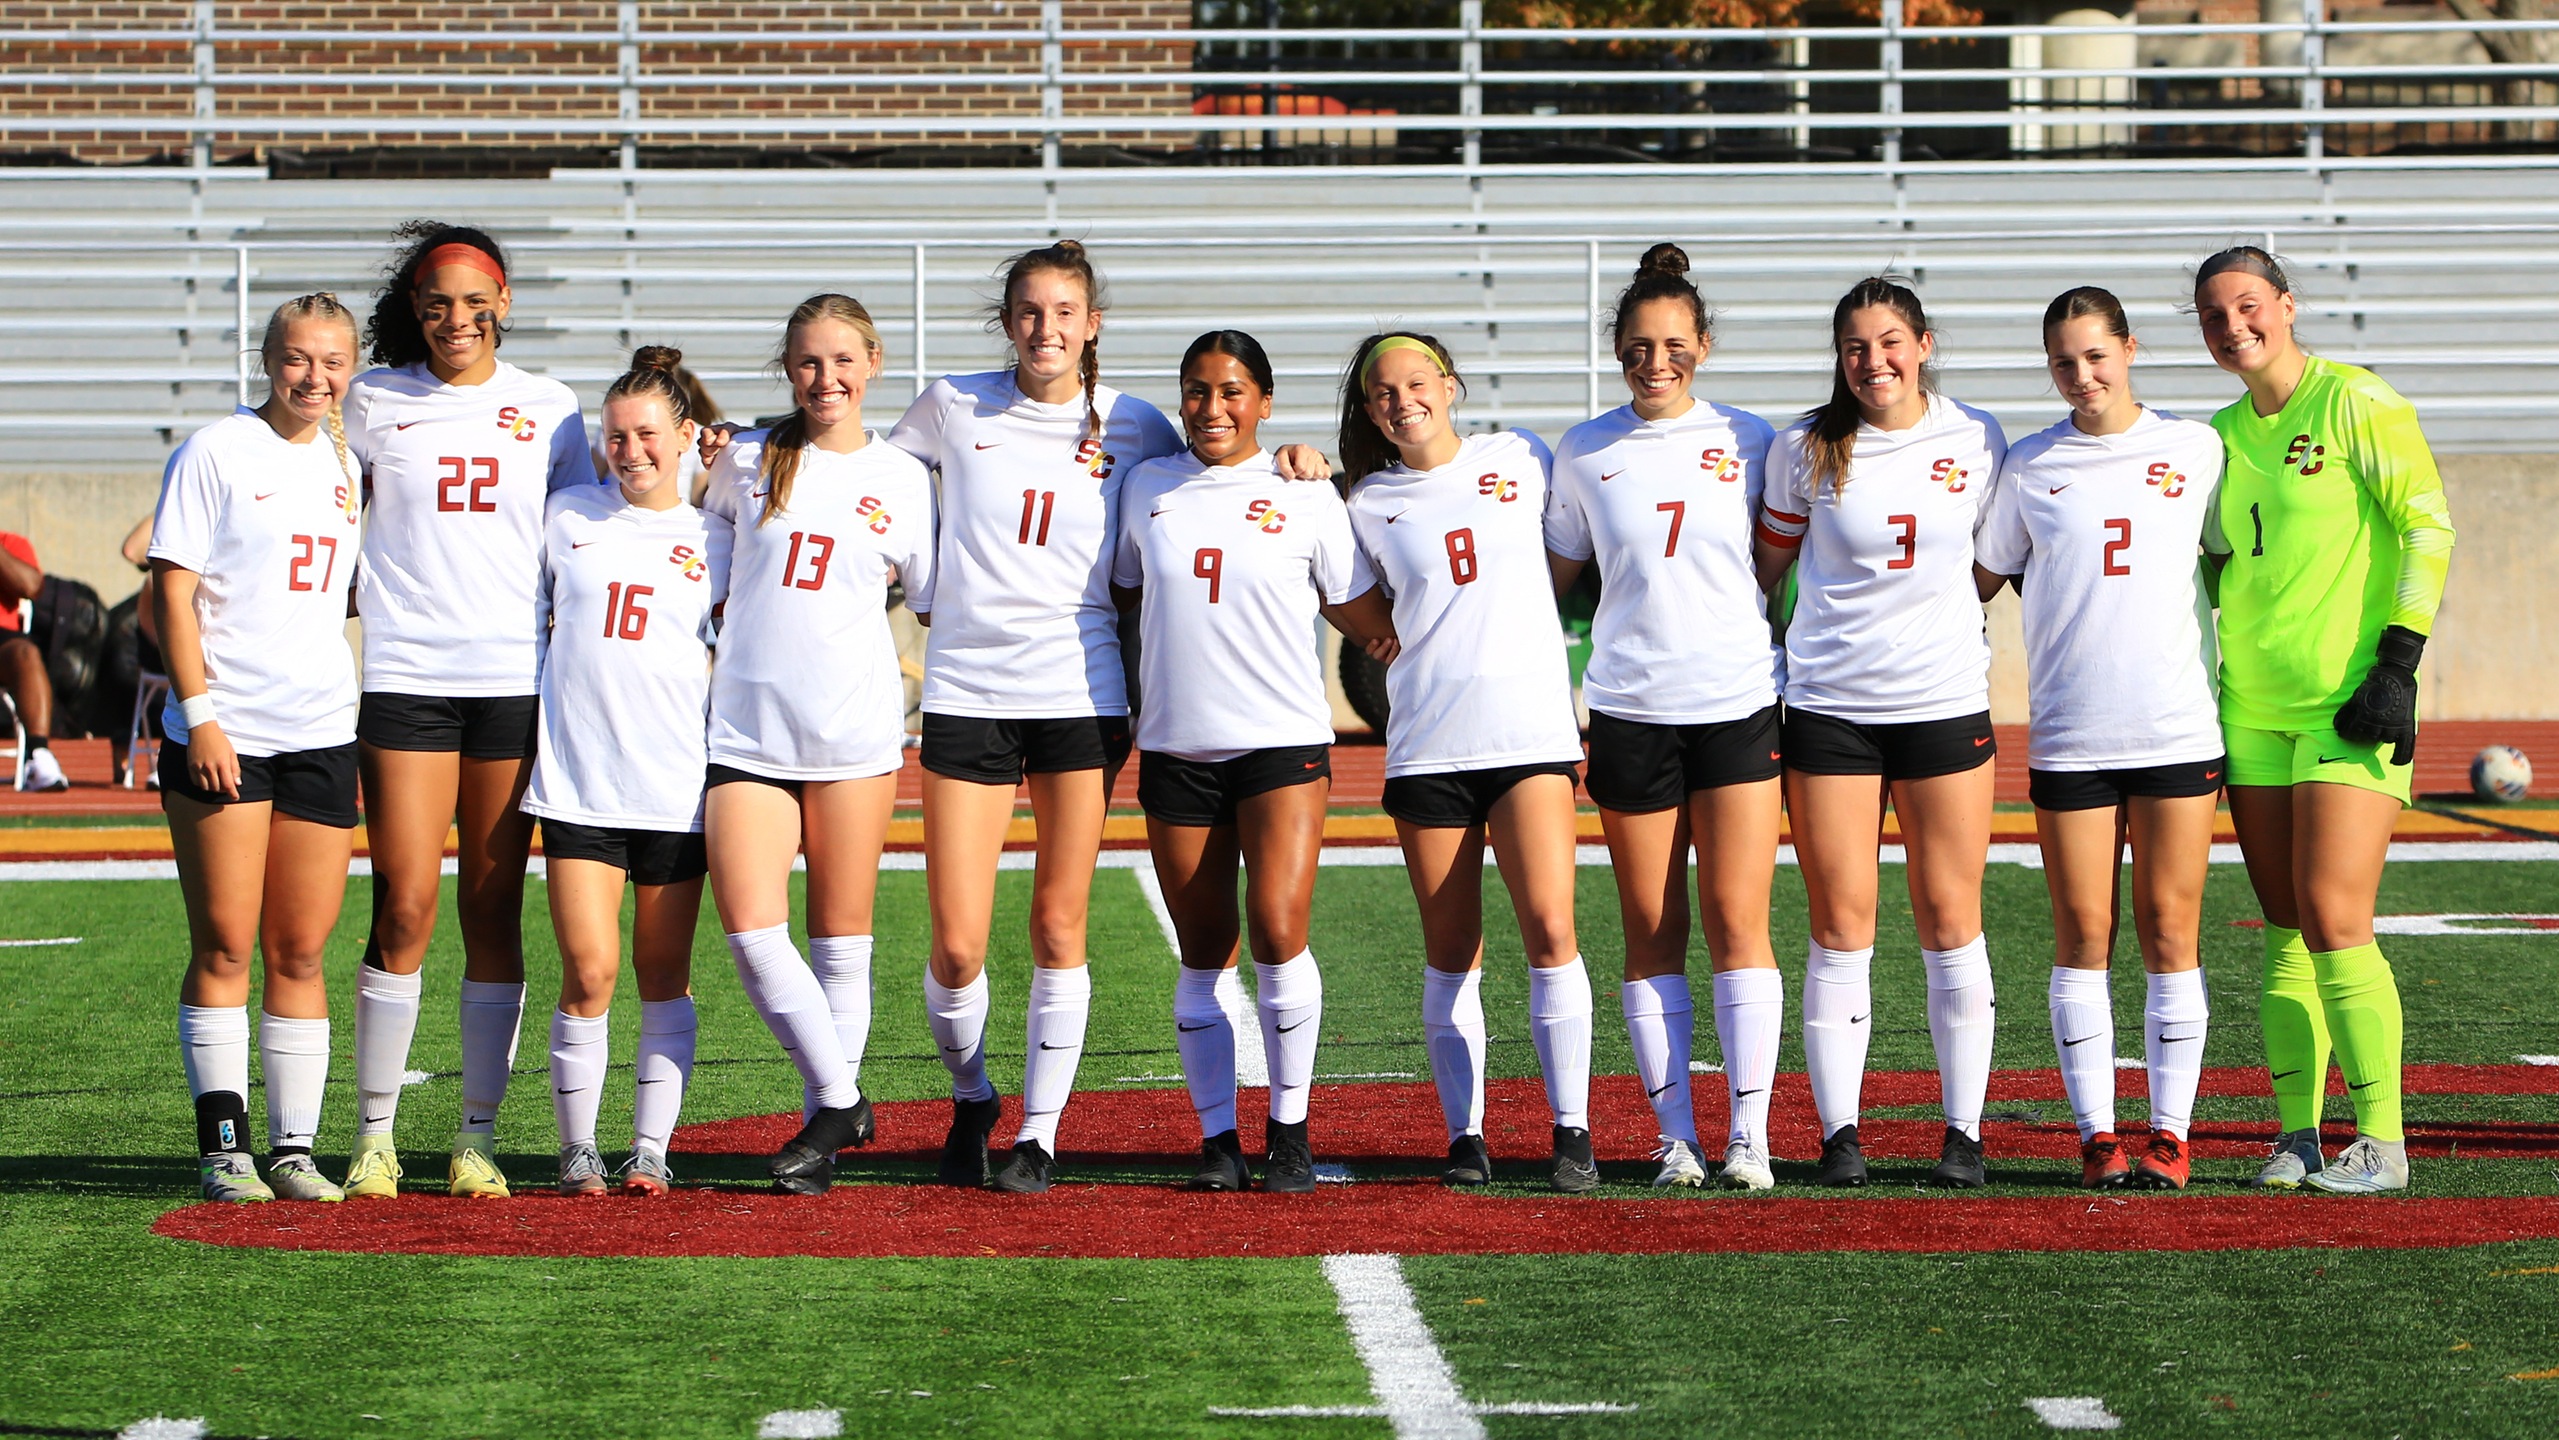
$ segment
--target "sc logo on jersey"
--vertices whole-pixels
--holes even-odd
[[[689,546],[678,545],[673,548],[670,555],[670,563],[678,567],[684,578],[697,583],[705,581],[707,577],[707,560]]]
[[[857,502],[857,517],[865,522],[872,533],[885,535],[891,526],[893,517],[883,509],[883,503],[876,498],[865,496]]]
[[[1272,502],[1266,499],[1256,499],[1247,504],[1245,519],[1264,533],[1276,534],[1283,533],[1286,514],[1273,508]]]
[[[1075,463],[1086,468],[1095,479],[1104,480],[1110,478],[1116,466],[1116,457],[1103,451],[1100,438],[1087,438],[1080,442],[1075,453]]]
[[[2188,478],[2166,462],[2156,462],[2148,467],[2146,484],[2157,489],[2164,498],[2176,498],[2184,493]]]
[[[1934,462],[1930,474],[1932,481],[1941,484],[1949,494],[1963,493],[1968,487],[1969,471],[1958,464],[1953,457],[1945,457]]]
[[[2288,445],[2284,462],[2288,466],[2297,467],[2297,474],[2306,477],[2316,475],[2324,469],[2324,445],[2314,444],[2311,435],[2304,433],[2295,436]]]
[[[533,417],[524,415],[518,407],[508,406],[497,411],[496,427],[508,431],[512,438],[520,442],[528,442],[535,438],[539,422]]]
[[[1514,503],[1518,497],[1518,488],[1514,480],[1496,473],[1488,473],[1478,478],[1479,496],[1493,498],[1500,503]]]
[[[1701,452],[1700,469],[1709,473],[1717,482],[1728,483],[1738,481],[1741,477],[1741,468],[1738,457],[1719,447],[1709,447]]]

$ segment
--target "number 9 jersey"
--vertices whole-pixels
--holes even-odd
[[[500,361],[490,379],[472,387],[445,384],[422,363],[367,372],[352,382],[342,406],[348,444],[365,468],[369,501],[356,603],[364,624],[363,687],[366,691],[451,698],[533,695],[538,685],[536,595],[546,500],[554,490],[596,483],[578,402],[567,386]]]

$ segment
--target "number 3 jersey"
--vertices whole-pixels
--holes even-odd
[[[1208,467],[1187,450],[1139,465],[1124,484],[1112,581],[1122,588],[1142,588],[1138,749],[1201,762],[1223,761],[1262,748],[1330,744],[1334,730],[1316,640],[1319,607],[1344,603],[1376,584],[1353,538],[1345,505],[1330,484],[1284,482],[1264,452],[1231,466]]]
[[[444,384],[422,363],[367,372],[352,383],[343,404],[347,439],[366,472],[369,503],[357,605],[364,624],[364,690],[451,698],[531,695],[537,688],[536,593],[546,500],[552,491],[596,482],[578,403],[568,386],[500,362],[489,380],[469,387]]]
[[[2209,613],[2198,582],[2198,544],[2217,498],[2223,459],[2221,439],[2207,425],[2146,408],[2131,428],[2110,436],[2088,435],[2067,418],[2010,448],[1974,541],[1979,565],[2001,575],[2020,575],[2030,712],[2029,764],[2038,770],[2069,771],[2133,768],[2213,759],[2223,753],[2209,660]]]
[[[1053,405],[1025,397],[1007,370],[939,379],[914,401],[888,438],[939,474],[940,538],[922,708],[935,714],[995,718],[1045,718],[1127,714],[1129,707],[1109,577],[1118,524],[1117,498],[1127,473],[1141,462],[1183,448],[1173,428],[1153,406],[1102,385],[1093,397],[1103,421],[1099,436],[1090,436],[1084,398]]]
[[[352,744],[358,689],[353,658],[344,634],[346,592],[357,557],[360,524],[349,497],[354,486],[324,425],[306,444],[286,442],[255,410],[244,407],[190,435],[169,460],[153,523],[150,556],[197,574],[195,601],[207,687],[220,728],[241,755],[266,756]],[[167,735],[182,744],[188,731],[173,688],[162,716]]]
[[[1796,572],[1799,599],[1785,636],[1786,705],[1859,723],[1903,723],[1975,715],[1987,709],[1989,648],[1972,568],[1975,522],[2007,448],[2001,429],[1989,413],[1931,394],[1923,420],[1905,431],[1858,426],[1849,475],[1816,488],[1805,446],[1809,421],[1782,431],[1769,449],[1761,528],[1770,544],[1801,547]]]
[[[771,486],[762,471],[767,431],[742,432],[722,454],[709,479],[704,506],[734,528],[729,594],[713,681],[708,760],[761,776],[801,780],[850,779],[889,773],[900,768],[905,734],[905,683],[887,617],[886,589],[894,573],[918,613],[931,609],[935,587],[935,514],[930,479],[920,461],[870,432],[865,446],[848,454],[804,446],[785,508],[767,517]]]
[[[592,485],[563,490],[548,502],[536,610],[541,619],[540,733],[533,771],[522,807],[529,814],[604,828],[673,832],[701,830],[712,613],[727,593],[730,541],[728,524],[686,504],[655,511],[628,503],[618,485]]]
[[[1467,437],[1450,463],[1424,473],[1399,464],[1361,480],[1348,496],[1352,526],[1371,567],[1390,597],[1401,653],[1388,667],[1388,778],[1583,759],[1564,643],[1546,555],[1543,514],[1550,456],[1542,440],[1522,430]]]

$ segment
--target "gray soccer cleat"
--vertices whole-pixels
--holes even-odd
[[[1653,1157],[1660,1162],[1660,1167],[1652,1183],[1655,1188],[1702,1188],[1706,1180],[1705,1170],[1690,1142],[1664,1136]]]
[[[2286,1190],[2296,1189],[2309,1177],[2320,1173],[2323,1167],[2319,1146],[2318,1132],[2314,1129],[2283,1132],[2274,1142],[2273,1153],[2257,1175],[2247,1183],[2250,1188]]]
[[[199,1169],[201,1194],[205,1201],[225,1203],[254,1203],[271,1201],[276,1198],[273,1191],[259,1178],[253,1159],[244,1152],[228,1151],[201,1155]]]
[[[273,1159],[268,1168],[268,1182],[275,1198],[282,1200],[334,1203],[345,1200],[345,1191],[324,1176],[308,1154],[296,1154]]]
[[[569,1196],[600,1195],[607,1190],[607,1171],[597,1146],[592,1141],[572,1143],[562,1147],[559,1153],[559,1174],[558,1193]]]
[[[2335,1160],[2305,1180],[2308,1185],[2333,1194],[2371,1194],[2402,1191],[2409,1187],[2410,1171],[2403,1142],[2385,1143],[2360,1135]]]

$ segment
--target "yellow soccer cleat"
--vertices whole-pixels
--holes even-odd
[[[448,1194],[458,1197],[500,1199],[509,1198],[511,1193],[506,1179],[494,1162],[493,1131],[464,1130],[457,1137],[450,1160]]]
[[[392,1135],[386,1134],[358,1136],[341,1191],[348,1198],[391,1198],[396,1196],[403,1172],[398,1162]]]

